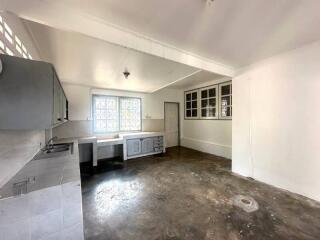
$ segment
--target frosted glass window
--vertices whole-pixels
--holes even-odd
[[[98,133],[110,132],[114,132],[118,131],[119,127],[118,123],[119,121],[118,106],[118,98],[116,97],[102,96],[94,96],[93,101],[93,109],[94,131]]]
[[[141,130],[141,100],[137,98],[120,98],[120,130],[123,131],[134,131]]]
[[[98,133],[102,133],[124,131],[137,131],[141,130],[141,99],[137,98],[132,98],[112,96],[101,96],[93,95],[93,122],[94,132]]]

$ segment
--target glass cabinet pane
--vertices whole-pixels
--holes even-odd
[[[227,106],[231,105],[231,97],[229,96],[225,97],[221,97],[221,106]]]
[[[209,100],[209,106],[211,107],[215,107],[216,105],[216,98],[212,98],[210,99]]]
[[[207,110],[208,109],[204,108],[202,109],[201,110],[201,117],[206,117],[207,115]]]
[[[189,101],[190,102],[186,102],[186,109],[191,109],[191,102]]]
[[[208,100],[202,100],[201,102],[201,106],[202,108],[207,107],[208,104]]]
[[[216,108],[209,108],[208,111],[208,117],[215,117],[216,115]]]
[[[192,112],[192,117],[197,117],[197,109],[193,109]]]
[[[201,93],[201,98],[207,98],[208,96],[208,91],[206,90],[202,90]]]
[[[227,95],[231,94],[231,85],[224,85],[226,86],[222,86],[221,89],[221,95]]]
[[[221,110],[221,113],[222,117],[227,117],[231,116],[231,107],[227,107],[223,106]]]
[[[215,88],[211,88],[210,90],[209,88],[209,97],[215,97],[216,95],[216,89]]]

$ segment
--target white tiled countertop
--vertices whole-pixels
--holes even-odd
[[[36,154],[39,150],[39,146],[17,146],[19,147],[10,148],[10,150],[7,149],[9,148],[0,148],[0,166],[1,164],[0,171],[0,188],[1,188],[16,174],[20,171],[23,166],[29,162]]]
[[[77,239],[81,240],[84,238],[83,231],[82,201],[79,163],[78,144],[77,139],[60,139],[58,143],[69,143],[72,141],[74,146],[72,154],[55,158],[34,160],[25,165],[4,187],[8,186],[16,180],[23,179],[27,176],[35,176],[35,182],[29,185],[28,193],[13,197],[6,197],[0,200],[0,233],[5,233],[5,239],[22,239],[27,240],[50,239]]]

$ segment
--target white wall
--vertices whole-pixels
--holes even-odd
[[[265,182],[315,199],[320,201],[320,143],[319,139],[320,125],[320,113],[319,109],[320,103],[320,41],[287,53],[273,57],[248,68],[233,79],[233,115],[232,170],[237,173],[257,179]]]
[[[182,126],[183,126],[181,142],[181,145],[187,147],[216,155],[225,157],[231,159],[232,147],[232,120],[184,120],[184,105],[182,100],[181,109],[182,109],[181,116],[183,120]],[[184,91],[203,87],[227,81],[230,81],[230,77],[212,81],[199,85],[195,85],[183,90],[181,94],[183,97]]]

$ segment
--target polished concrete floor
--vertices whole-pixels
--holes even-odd
[[[291,239],[298,240],[320,240],[320,204],[308,199],[270,186],[259,182],[234,175],[230,172],[231,166],[231,161],[211,155],[184,148],[171,148],[165,155],[141,158],[129,161],[125,168],[108,171],[108,168],[104,168],[94,175],[83,173],[82,178],[83,205],[85,234],[86,239],[121,240],[154,240],[166,239],[199,240],[206,239],[210,240],[243,239],[262,240],[266,239],[285,240]]]

